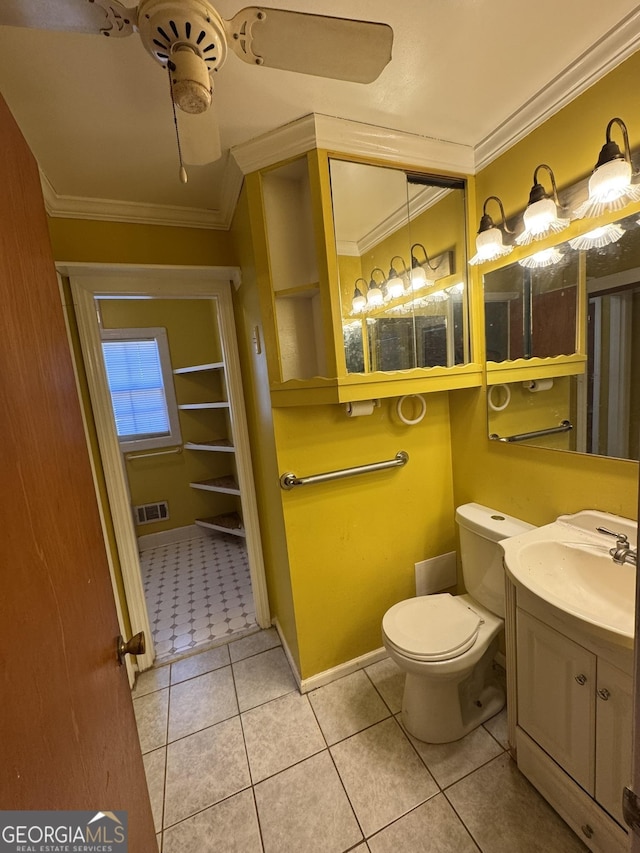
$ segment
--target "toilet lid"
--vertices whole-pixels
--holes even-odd
[[[475,642],[482,620],[466,603],[446,593],[445,594],[422,596],[402,601],[390,608],[383,618],[383,630],[387,638],[400,653],[418,660],[433,661],[446,660],[459,656],[469,649]]]

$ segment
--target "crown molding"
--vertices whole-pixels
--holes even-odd
[[[165,205],[158,205],[109,199],[84,198],[71,196],[58,195],[44,172],[40,169],[40,176],[46,212],[50,217],[108,221],[217,230],[229,230],[242,185],[243,176],[233,160],[229,158],[225,168],[221,202],[218,209],[204,209]]]
[[[383,220],[373,229],[361,238],[357,243],[359,255],[361,255],[378,245],[387,237],[397,232],[397,230],[407,223],[412,221],[448,194],[452,190],[432,187],[426,187],[410,200],[408,214],[406,206],[401,207]]]
[[[472,147],[391,129],[318,114],[311,114],[231,149],[231,153],[244,175],[305,153],[314,148],[326,149],[334,152],[374,158],[383,161],[393,163],[403,162],[421,168],[468,174],[474,171],[474,153]]]
[[[508,118],[489,135],[475,146],[475,172],[477,173],[598,81],[640,48],[640,10],[635,10],[568,66],[547,85]]]

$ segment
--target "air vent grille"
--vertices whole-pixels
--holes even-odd
[[[139,525],[162,521],[169,518],[168,501],[161,501],[159,502],[136,506],[133,508],[134,512],[134,517],[135,523]]]

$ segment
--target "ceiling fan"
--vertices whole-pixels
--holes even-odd
[[[213,75],[225,62],[229,49],[242,60],[251,64],[359,83],[369,83],[377,78],[391,58],[393,31],[386,24],[254,6],[243,9],[229,20],[223,19],[209,0],[141,0],[136,8],[128,8],[116,0],[3,0],[0,4],[0,25],[78,32],[120,38],[137,32],[145,49],[168,72],[180,158],[180,177],[186,183],[184,164],[201,165],[218,160],[221,152],[215,112],[212,108]]]

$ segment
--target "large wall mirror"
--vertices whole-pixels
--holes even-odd
[[[597,238],[579,239],[559,247],[563,255],[561,267],[536,270],[537,290],[558,293],[550,302],[557,315],[547,318],[533,306],[533,339],[537,323],[548,323],[558,342],[556,354],[565,354],[569,344],[558,330],[558,318],[565,314],[558,306],[576,283],[574,270],[584,269],[582,286],[586,287],[587,361],[584,374],[493,386],[488,390],[489,434],[493,439],[635,460],[640,459],[640,395],[631,393],[640,386],[640,218],[637,212],[607,227]],[[499,270],[484,276],[490,296],[486,303],[488,359],[490,341],[496,353],[512,352],[508,348],[513,338],[504,316],[511,317],[510,308],[499,314],[493,306],[516,300],[517,287],[502,290],[509,298],[492,301],[498,289],[492,282],[504,282],[511,273]],[[575,338],[575,321],[567,320],[567,329]],[[488,328],[495,319],[496,329]]]
[[[331,159],[330,172],[346,366],[349,373],[365,373],[460,365],[469,362],[469,330],[466,267],[466,207],[464,180],[412,174],[398,169]]]

